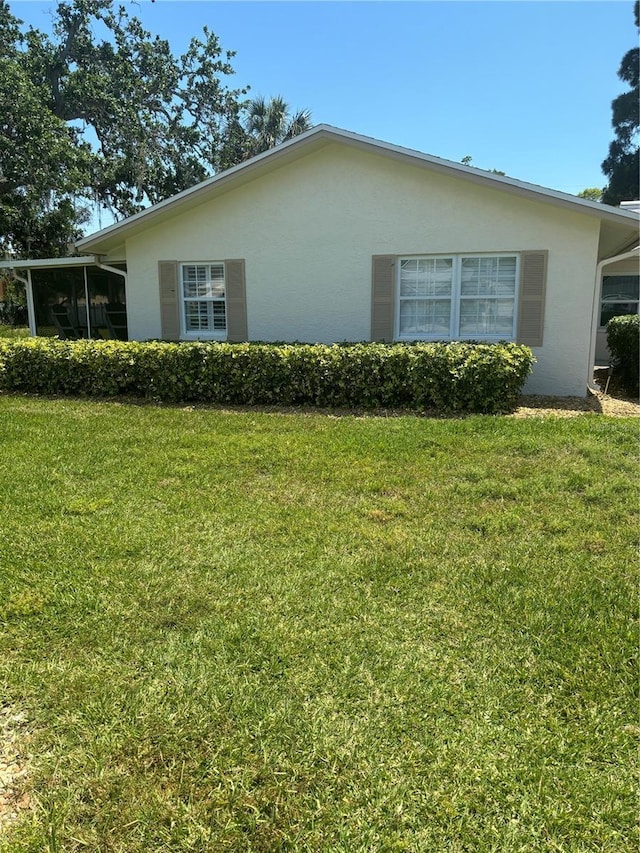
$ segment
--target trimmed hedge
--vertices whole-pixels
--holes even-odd
[[[128,342],[112,341],[65,341],[47,338],[0,342],[0,390],[34,393],[109,397],[126,395],[168,402],[298,405],[343,408],[434,408],[442,411],[499,413],[512,410],[534,360],[530,348],[514,344],[436,343],[390,345],[373,343],[326,345]]]
[[[631,395],[637,396],[639,392],[640,376],[640,315],[625,315],[613,317],[606,325],[607,342],[612,359],[613,372],[619,379],[624,390]]]

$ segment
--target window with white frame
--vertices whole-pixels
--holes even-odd
[[[398,301],[398,337],[413,339],[507,339],[515,336],[519,259],[517,255],[461,255],[401,258],[399,265]]]
[[[184,330],[186,334],[200,335],[221,336],[226,332],[225,271],[223,262],[209,262],[205,263],[181,263],[181,282]]]
[[[616,274],[603,276],[602,283],[600,326],[605,327],[609,320],[616,316],[640,313],[640,274]]]

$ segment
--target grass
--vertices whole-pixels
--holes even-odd
[[[0,324],[0,338],[9,339],[20,339],[29,337],[30,333],[28,327],[16,327]]]
[[[0,625],[2,694],[31,719],[33,763],[30,780],[36,804],[5,837],[2,853],[192,851],[636,851],[635,739],[640,731],[633,689],[636,678],[636,422],[596,416],[520,420],[479,416],[455,420],[229,412],[0,396]]]

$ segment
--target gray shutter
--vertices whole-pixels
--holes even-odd
[[[159,288],[161,323],[161,339],[166,340],[179,340],[180,336],[179,296],[178,277],[178,261],[159,261],[158,265],[159,273]]]
[[[546,250],[521,253],[520,283],[517,337],[518,343],[536,347],[542,346],[543,337],[546,285],[548,253]]]
[[[373,256],[372,263],[372,296],[371,341],[392,341],[394,337],[394,312],[395,290],[394,284],[395,274],[395,256]]]
[[[233,259],[225,261],[225,285],[227,329],[227,340],[231,342],[248,341],[245,274],[245,261],[241,259]]]

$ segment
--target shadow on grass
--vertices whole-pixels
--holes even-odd
[[[391,418],[410,417],[443,420],[463,420],[483,413],[442,411],[438,409],[384,408],[335,408],[306,405],[286,405],[264,404],[246,405],[230,403],[182,402],[163,402],[152,398],[120,396],[110,397],[93,397],[89,394],[73,396],[68,395],[25,394],[21,392],[2,391],[0,395],[8,397],[26,397],[50,401],[62,400],[91,402],[97,405],[121,407],[160,408],[187,411],[209,411],[238,414],[249,413],[307,416],[323,416],[331,418]],[[640,416],[640,402],[625,395],[620,387],[613,381],[609,383],[608,394],[603,393],[609,371],[605,368],[595,374],[594,381],[601,391],[590,391],[584,396],[520,395],[515,408],[509,412],[487,415],[493,417],[539,417],[549,413],[569,417],[583,413],[629,416]]]
[[[539,395],[523,395],[519,398],[518,405],[518,409],[523,408],[534,411],[536,410],[547,411],[586,412],[603,413],[603,408],[601,398],[597,395],[590,392],[587,396],[581,397],[576,396],[568,397],[559,397]]]
[[[7,397],[28,397],[35,400],[89,402],[96,405],[108,407],[124,407],[155,408],[195,412],[207,411],[234,414],[255,414],[292,415],[305,417],[322,416],[335,419],[396,418],[408,417],[441,420],[461,420],[482,415],[474,412],[454,412],[435,409],[335,408],[306,405],[284,405],[266,404],[244,405],[228,403],[168,402],[139,397],[103,397],[34,394],[7,391],[0,394]],[[608,414],[601,401],[604,396],[591,393],[584,397],[557,397],[537,395],[521,395],[513,411],[497,414],[487,414],[486,417],[536,417],[548,413],[568,416],[583,413]]]

